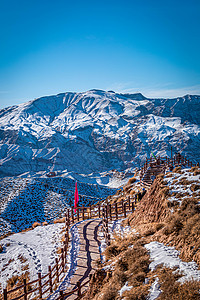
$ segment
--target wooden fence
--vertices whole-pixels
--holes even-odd
[[[48,267],[48,273],[44,275],[40,273],[37,274],[37,279],[33,281],[28,282],[24,278],[23,284],[15,288],[10,290],[4,289],[3,294],[3,300],[15,300],[22,299],[27,300],[29,295],[36,293],[38,299],[42,300],[46,298],[56,290],[56,288],[61,281],[62,277],[61,275],[65,273],[66,269],[65,268],[67,261],[67,252],[69,241],[69,228],[71,224],[84,220],[98,218],[102,218],[103,222],[103,228],[106,244],[109,245],[110,243],[110,237],[108,229],[108,221],[116,220],[120,218],[126,218],[127,214],[134,211],[134,202],[132,202],[129,196],[125,201],[117,202],[119,203],[101,205],[100,203],[86,207],[76,207],[76,214],[73,208],[67,209],[65,220],[65,238],[61,249],[61,253],[60,257],[55,259],[55,264]],[[85,283],[81,285],[80,282],[77,282],[77,288],[67,293],[63,291],[60,292],[60,296],[55,300],[57,300],[75,293],[76,291],[78,296],[82,295],[81,294],[81,288],[87,284]],[[17,290],[21,292],[19,296],[13,298],[12,294],[17,292]]]
[[[199,163],[195,164],[191,161],[189,160],[185,157],[179,154],[180,155],[175,155],[171,158],[170,158],[166,156],[161,158],[159,156],[157,159],[151,158],[153,157],[147,158],[143,166],[140,171],[140,179],[142,179],[142,178],[149,167],[153,166],[154,164],[157,166],[162,166],[163,168],[163,170],[167,168],[173,169],[175,167],[181,166],[188,167],[199,166]]]

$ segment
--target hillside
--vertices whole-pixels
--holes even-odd
[[[84,299],[102,300],[121,299],[163,299],[167,300],[172,299],[200,299],[200,234],[199,230],[200,214],[200,168],[196,167],[182,169],[178,167],[171,172],[164,174],[158,175],[153,184],[143,197],[141,201],[137,203],[135,212],[122,222],[124,229],[120,230],[116,230],[116,225],[111,225],[110,230],[115,229],[111,236],[111,245],[107,247],[104,253],[104,261],[101,262],[98,269],[92,278],[91,282],[90,289]],[[139,184],[133,180],[128,183],[124,188],[113,197],[109,197],[111,202],[117,202],[129,196],[134,197],[138,190]]]
[[[6,234],[14,232],[19,232],[27,228],[31,228],[33,223],[36,222],[42,223],[43,222],[53,223],[54,220],[65,217],[66,209],[74,204],[74,192],[75,182],[73,179],[60,177],[48,178],[43,177],[37,178],[32,178],[6,177],[1,179],[0,186],[0,237]],[[116,189],[107,188],[99,185],[78,182],[79,198],[79,206],[87,206],[95,203],[110,195],[115,193]]]

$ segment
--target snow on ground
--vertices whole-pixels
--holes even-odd
[[[75,183],[73,179],[59,177],[51,178],[13,178],[7,177],[0,180],[0,236],[10,232],[18,232],[31,227],[34,222],[42,222],[46,221],[51,224],[55,218],[56,219],[64,217],[66,210],[74,202],[74,191]],[[111,189],[101,186],[78,182],[78,189],[80,198],[79,205],[87,206],[100,200],[102,197],[106,197],[111,194],[115,193],[116,189]]]
[[[134,287],[132,286],[128,286],[128,282],[126,282],[123,287],[119,290],[119,294],[121,298],[123,294],[125,291],[129,291]]]
[[[191,169],[185,168],[186,169],[181,169],[181,174],[179,173],[168,173],[165,177],[164,179],[167,183],[170,189],[170,194],[174,193],[174,195],[170,195],[172,196],[167,199],[170,201],[178,201],[181,205],[182,200],[187,197],[192,195],[194,196],[199,193],[200,187],[200,176],[199,174],[195,176],[193,172],[191,172]],[[193,184],[197,184],[199,185],[199,189],[192,191],[191,188]],[[181,194],[181,197],[178,196]]]
[[[79,222],[74,224],[70,229],[71,238],[70,239],[70,246],[68,250],[67,257],[67,264],[68,270],[63,279],[61,283],[54,293],[50,296],[49,295],[48,300],[54,300],[61,290],[65,290],[69,286],[71,278],[74,274],[77,266],[77,259],[80,247],[80,238],[77,225],[85,221],[81,221]]]
[[[48,272],[48,266],[56,264],[54,259],[58,257],[57,250],[61,245],[61,238],[63,234],[62,232],[64,224],[52,224],[45,226],[39,226],[32,230],[22,233],[17,233],[3,239],[0,242],[3,248],[3,252],[0,255],[0,283],[3,289],[6,287],[6,283],[8,279],[15,275],[20,275],[29,270],[30,276],[30,280],[33,280],[37,278],[37,273],[40,272],[44,275]]]
[[[155,299],[159,296],[162,291],[160,290],[160,286],[158,277],[156,277],[155,280],[152,285],[150,289],[149,294],[147,299],[149,300],[153,300]]]
[[[119,219],[121,220],[117,220],[109,222],[109,231],[111,234],[111,239],[114,239],[114,236],[117,235],[121,237],[122,238],[124,238],[131,233],[136,233],[135,229],[134,229],[129,226],[122,226],[122,221],[126,219]]]
[[[110,221],[108,224],[111,241],[115,239],[115,235],[117,235],[123,238],[124,238],[130,234],[130,233],[134,233],[137,234],[135,230],[129,226],[122,226],[122,221],[126,219],[119,219],[121,220]],[[105,262],[105,258],[104,254],[103,254],[106,248],[106,243],[104,235],[103,227],[100,223],[98,234],[98,237],[100,241],[100,246],[99,248],[101,260],[102,263]],[[107,269],[113,267],[111,266],[106,266]]]
[[[180,282],[184,282],[190,280],[196,280],[200,281],[200,270],[198,270],[198,266],[197,265],[194,261],[190,262],[183,262],[179,257],[179,251],[178,251],[173,247],[166,246],[162,243],[160,243],[155,241],[145,245],[145,247],[150,253],[150,257],[152,261],[149,266],[151,270],[155,270],[157,266],[162,264],[166,267],[174,268],[174,267],[178,268],[176,269],[184,274],[183,275],[179,280]]]

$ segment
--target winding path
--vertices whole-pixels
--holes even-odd
[[[94,272],[95,268],[95,260],[100,259],[100,253],[99,249],[100,243],[98,239],[98,228],[101,222],[101,219],[95,219],[91,220],[87,220],[74,224],[76,232],[78,229],[79,241],[79,250],[75,249],[72,244],[71,243],[70,257],[77,250],[77,254],[73,256],[73,260],[69,264],[75,266],[73,274],[69,271],[57,290],[57,291],[48,298],[49,300],[56,299],[59,291],[63,290],[66,293],[71,291],[77,287],[76,283],[79,281],[82,284],[86,282],[89,278],[89,275]],[[77,291],[73,294],[64,298],[72,300],[77,298]],[[88,288],[89,283],[82,288],[82,292]],[[73,239],[73,235],[71,242],[72,243]]]

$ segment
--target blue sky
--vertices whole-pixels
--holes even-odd
[[[95,88],[120,92],[140,92],[149,97],[170,97],[181,96],[185,94],[200,94],[200,25],[199,21],[200,9],[200,0],[180,1],[141,0],[101,1],[36,0],[32,1],[17,0],[0,0],[0,107],[18,104],[41,96],[55,94],[68,91],[80,92]]]

